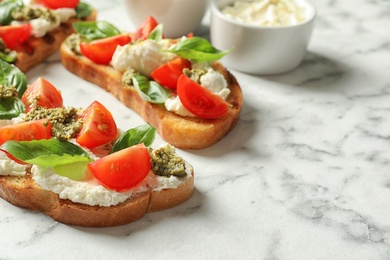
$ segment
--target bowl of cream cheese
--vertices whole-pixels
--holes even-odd
[[[294,69],[301,63],[306,53],[308,44],[313,30],[316,11],[313,5],[305,0],[212,0],[211,5],[210,35],[212,44],[217,48],[222,50],[231,49],[231,53],[227,55],[221,60],[226,66],[236,70],[251,74],[262,75],[282,74]]]

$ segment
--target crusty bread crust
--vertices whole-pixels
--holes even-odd
[[[191,167],[191,177],[181,184],[175,189],[164,189],[160,191],[153,191],[151,190],[136,194],[130,199],[117,205],[108,207],[92,206],[73,202],[69,200],[60,199],[58,195],[48,190],[42,189],[32,178],[31,173],[24,176],[0,176],[0,197],[14,205],[31,210],[40,211],[56,220],[65,224],[88,227],[109,227],[127,224],[138,220],[144,216],[147,212],[160,211],[176,206],[188,200],[193,195],[194,185],[193,170]]]
[[[23,45],[21,49],[17,51],[17,59],[14,65],[19,68],[23,73],[38,65],[41,63],[57,51],[59,50],[61,44],[66,38],[66,37],[75,32],[72,26],[72,22],[80,21],[75,18],[71,18],[68,22],[60,24],[60,26],[46,34],[46,35],[40,38],[30,37],[30,39]],[[90,15],[82,20],[87,21],[91,21],[96,20],[97,12],[95,9]]]
[[[167,142],[180,149],[200,149],[208,147],[214,144],[224,137],[237,123],[241,109],[243,101],[241,89],[235,77],[219,63],[215,62],[212,66],[224,75],[228,83],[231,92],[227,99],[231,106],[228,112],[222,117],[215,119],[205,119],[189,117],[184,117],[168,111],[162,106],[150,103],[142,99],[134,87],[126,87],[122,85],[122,74],[110,66],[99,65],[82,56],[74,54],[65,42],[61,45],[60,52],[62,62],[66,69],[80,77],[99,86],[112,94],[127,106],[135,111],[149,123],[156,128],[161,137]]]

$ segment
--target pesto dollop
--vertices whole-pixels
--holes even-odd
[[[134,75],[140,75],[134,69],[130,68],[125,71],[122,76],[122,85],[126,87],[130,87],[134,85],[133,84],[132,79]]]
[[[152,162],[152,170],[156,175],[168,177],[172,176],[181,177],[185,177],[187,173],[186,172],[185,163],[184,159],[178,156],[175,152],[175,148],[171,145],[167,144],[165,146],[152,150],[150,154]]]
[[[66,40],[67,47],[68,46],[71,50],[72,52],[78,55],[81,55],[81,51],[79,46],[82,40],[81,41],[81,36],[78,34],[71,34]]]
[[[7,87],[1,84],[0,85],[0,99],[4,98],[13,97],[18,97],[18,93],[17,89],[13,86],[7,86]]]
[[[67,140],[75,138],[76,134],[81,130],[83,122],[79,115],[81,110],[73,107],[65,108],[52,108],[48,109],[40,106],[34,106],[25,116],[23,119],[25,121],[29,121],[43,119],[48,119],[52,125],[52,136],[60,140]]]
[[[51,23],[57,23],[59,18],[58,16],[54,14],[51,10],[44,8],[35,8],[28,6],[24,6],[19,8],[12,14],[14,20],[19,21],[30,21],[34,19],[41,18],[46,20],[50,22]]]
[[[202,69],[189,69],[185,68],[183,71],[183,75],[184,74],[192,80],[200,84],[200,80],[201,76],[205,75],[207,72],[206,70]]]

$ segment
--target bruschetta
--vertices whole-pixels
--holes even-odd
[[[92,6],[78,0],[67,1],[51,0],[36,0],[32,1],[12,0],[4,0],[0,2],[0,59],[16,65],[21,71],[25,72],[38,65],[57,51],[65,38],[74,32],[72,23],[76,21],[92,21],[96,19],[97,12]]]
[[[156,128],[161,137],[167,142],[180,149],[202,149],[215,144],[231,131],[238,121],[243,102],[242,91],[236,79],[218,60],[229,52],[215,49],[206,39],[189,34],[178,39],[168,39],[163,36],[163,25],[157,23],[153,17],[149,17],[134,33],[123,33],[110,23],[105,21],[73,23],[76,33],[68,37],[61,46],[60,53],[62,62],[66,69],[85,80],[93,83],[111,93],[127,106],[137,112],[147,122]]]
[[[152,147],[155,136],[155,128],[147,124],[123,131],[119,130],[112,115],[102,103],[95,101],[85,109],[64,106],[60,92],[49,82],[42,77],[27,86],[25,77],[17,68],[0,60],[1,75],[13,82],[4,81],[0,88],[1,99],[0,125],[0,197],[14,205],[31,210],[40,211],[58,221],[66,224],[90,227],[104,227],[122,225],[136,221],[149,212],[164,210],[178,205],[191,198],[194,188],[194,171],[192,166],[176,153],[175,147],[168,144],[156,148]]]

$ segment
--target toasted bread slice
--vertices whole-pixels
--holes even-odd
[[[17,51],[17,59],[15,64],[23,73],[38,65],[59,50],[61,44],[66,38],[66,37],[75,32],[74,31],[72,26],[72,22],[81,21],[75,18],[71,18],[68,22],[62,24],[58,27],[51,31],[41,38],[30,37],[30,39],[23,45],[21,49]],[[92,21],[96,20],[97,12],[95,9],[91,14],[82,21]]]
[[[158,191],[150,190],[143,192],[136,193],[133,197],[118,205],[107,207],[95,206],[91,206],[79,203],[75,203],[69,200],[60,199],[59,196],[51,191],[43,189],[33,180],[31,172],[24,176],[0,176],[0,197],[14,205],[31,210],[40,211],[56,220],[65,224],[89,227],[107,227],[127,224],[139,220],[148,212],[164,210],[178,205],[189,199],[192,195],[194,188],[193,170],[191,167],[191,177],[187,179],[174,189],[165,189]]]
[[[156,128],[161,137],[167,142],[178,148],[185,149],[200,149],[208,147],[214,144],[224,137],[237,123],[243,102],[241,89],[235,77],[218,62],[213,63],[214,68],[223,74],[228,83],[231,92],[226,101],[231,105],[229,111],[221,117],[216,119],[206,119],[191,117],[184,117],[168,111],[163,106],[150,103],[142,99],[134,87],[126,87],[122,85],[122,74],[110,66],[101,65],[97,64],[82,56],[74,54],[65,42],[61,45],[60,52],[62,62],[66,69],[85,80],[93,83],[109,92],[126,105],[143,117],[145,121],[149,123]]]

